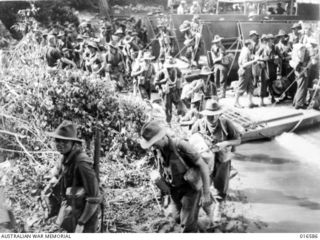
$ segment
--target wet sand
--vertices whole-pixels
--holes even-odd
[[[246,196],[247,203],[244,203],[244,217],[253,222],[259,220],[262,224],[248,226],[247,232],[264,232],[268,233],[273,232],[293,233],[300,232],[320,232],[320,193],[319,189],[320,177],[320,165],[303,158],[303,153],[310,153],[309,147],[314,150],[314,142],[310,142],[308,138],[309,134],[301,135],[289,135],[290,139],[282,138],[270,141],[266,141],[244,144],[237,148],[236,158],[232,163],[239,173],[236,179],[231,181],[230,192],[235,191],[239,191],[241,195]],[[304,149],[299,150],[299,145],[301,141],[305,141]],[[320,130],[313,134],[320,138]],[[298,150],[301,154],[297,155],[293,149]],[[320,155],[314,157],[320,162]],[[291,146],[285,146],[287,142]],[[319,139],[317,142],[319,147]]]

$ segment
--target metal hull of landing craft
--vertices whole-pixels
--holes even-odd
[[[264,108],[238,110],[232,109],[227,109],[223,116],[228,119],[232,121],[237,128],[241,134],[242,142],[246,142],[258,140],[263,139],[269,139],[278,136],[285,132],[297,131],[313,127],[320,126],[320,112],[312,109],[298,111],[291,108],[293,107],[283,106],[282,107]],[[269,114],[262,114],[268,110]],[[270,112],[274,112],[274,114],[270,114]]]

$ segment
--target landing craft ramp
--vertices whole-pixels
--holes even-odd
[[[274,105],[270,104],[266,107],[259,107],[251,109],[247,108],[238,109],[233,107],[234,97],[229,96],[225,99],[221,99],[220,103],[226,110],[223,117],[225,117],[233,122],[241,134],[242,142],[246,142],[275,137],[285,132],[297,131],[313,127],[320,126],[320,111],[312,109],[302,110],[297,110],[293,108],[291,104]],[[255,98],[254,101],[258,103],[259,98]]]

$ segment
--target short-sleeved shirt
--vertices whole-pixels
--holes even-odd
[[[249,48],[245,47],[243,48],[242,49],[238,60],[238,64],[240,67],[246,63],[250,61],[251,61],[251,56],[252,56],[250,51]]]
[[[212,60],[215,61],[215,59],[222,57],[225,53],[225,47],[221,45],[220,47],[219,45],[215,52],[213,49],[213,47],[211,48]],[[221,61],[219,61],[214,64],[221,64]]]
[[[62,58],[62,54],[60,50],[58,48],[52,47],[50,47],[47,49],[46,56],[47,63],[49,67],[53,67],[57,66],[58,62],[58,60]]]
[[[289,33],[289,41],[291,44],[295,44],[300,42],[301,36],[301,34],[296,35],[292,32],[293,33]]]

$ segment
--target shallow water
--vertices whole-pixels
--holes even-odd
[[[245,217],[249,219],[263,221],[266,225],[256,227],[252,226],[248,228],[248,232],[320,232],[320,154],[320,128],[317,128],[295,134],[291,133],[280,136],[270,141],[265,141],[243,144],[237,148],[236,158],[232,164],[238,170],[240,183],[237,189],[240,189],[241,193],[247,197],[247,205],[248,209]],[[232,192],[232,181],[230,188]]]

